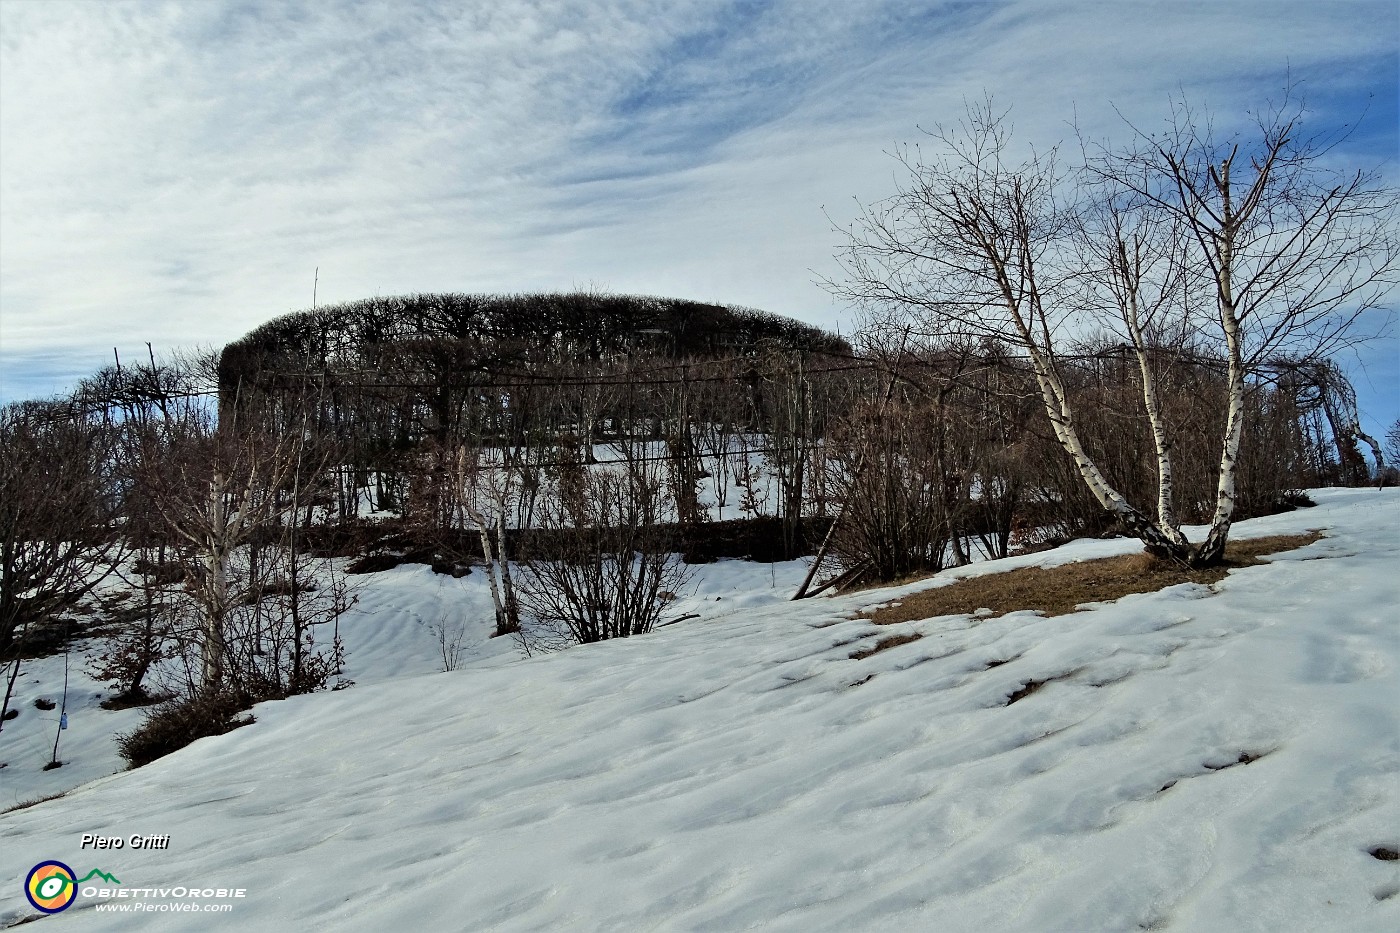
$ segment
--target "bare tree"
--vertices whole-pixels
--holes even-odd
[[[105,417],[90,415],[68,402],[15,404],[0,409],[0,559],[0,657],[6,661],[4,699],[0,704],[0,728],[25,654],[42,626],[55,620],[61,612],[100,582],[120,560],[126,544],[118,532],[117,511],[109,485],[112,461],[110,424]]]
[[[1027,353],[1053,432],[1096,500],[1156,553],[1171,554],[1178,550],[1169,536],[1111,485],[1084,445],[1057,358],[1065,325],[1076,309],[1064,303],[1075,270],[1062,261],[1073,230],[1074,212],[1063,196],[1064,173],[1055,153],[1030,154],[1018,162],[1012,162],[1010,126],[989,101],[969,106],[962,123],[930,132],[942,155],[926,162],[919,149],[903,148],[895,154],[908,176],[894,197],[868,208],[849,231],[840,258],[848,276],[844,282],[832,284],[837,293],[871,307],[893,310],[898,327],[912,311],[925,336],[1003,340]]]
[[[1173,430],[1166,420],[1158,386],[1158,369],[1187,348],[1200,322],[1200,277],[1190,275],[1185,256],[1187,230],[1178,218],[1115,180],[1088,173],[1084,202],[1072,228],[1079,261],[1087,274],[1082,277],[1082,301],[1098,323],[1115,333],[1132,352],[1137,364],[1143,410],[1150,428],[1157,467],[1156,527],[1178,549],[1190,548],[1177,519],[1173,465]]]
[[[611,445],[618,458],[589,468],[582,476],[580,495],[570,504],[565,496],[551,494],[541,509],[543,529],[552,532],[559,545],[549,560],[531,556],[520,586],[522,613],[530,622],[521,633],[528,647],[554,648],[573,643],[587,643],[651,632],[665,607],[689,579],[689,569],[667,546],[657,527],[674,508],[662,462],[646,455],[645,445],[632,439]]]
[[[1139,130],[1137,147],[1090,162],[1090,170],[1164,212],[1171,222],[1185,231],[1191,247],[1184,261],[1208,273],[1219,337],[1227,363],[1227,414],[1219,461],[1216,506],[1207,537],[1191,559],[1208,564],[1221,557],[1237,503],[1236,479],[1248,378],[1273,356],[1320,360],[1356,338],[1354,325],[1366,311],[1382,306],[1396,283],[1400,259],[1396,191],[1383,186],[1376,172],[1334,169],[1331,156],[1344,134],[1314,134],[1304,125],[1305,107],[1286,95],[1282,103],[1259,111],[1252,133],[1217,134],[1209,117],[1182,103],[1175,105],[1163,131],[1152,136]]]
[[[969,106],[962,122],[929,133],[939,152],[927,160],[917,147],[895,153],[906,175],[894,197],[866,208],[849,230],[840,256],[847,278],[830,286],[840,295],[887,312],[890,325],[904,327],[913,316],[927,336],[1001,339],[1026,355],[1054,435],[1094,499],[1152,553],[1184,564],[1209,564],[1221,559],[1234,511],[1247,378],[1272,355],[1287,352],[1323,355],[1347,339],[1358,316],[1383,301],[1396,273],[1395,195],[1364,172],[1337,179],[1326,167],[1326,146],[1298,138],[1300,116],[1277,113],[1263,120],[1249,149],[1241,137],[1218,142],[1209,127],[1184,108],[1175,110],[1168,131],[1126,154],[1108,153],[1090,161],[1089,172],[1109,192],[1086,227],[1081,192],[1073,188],[1054,150],[1014,157],[1006,118],[987,101]],[[1211,530],[1200,547],[1191,547],[1177,529],[1172,503],[1170,437],[1157,409],[1149,350],[1160,333],[1197,330],[1189,288],[1193,264],[1206,269],[1218,344],[1228,371],[1226,409]],[[1063,363],[1066,350],[1092,323],[1082,281],[1100,275],[1138,354],[1146,409],[1157,437],[1159,492],[1155,518],[1128,500],[1109,478],[1086,444]],[[1180,285],[1184,301],[1171,300]]]
[[[707,416],[697,424],[697,440],[702,456],[710,461],[711,484],[714,492],[718,520],[724,520],[724,508],[729,504],[730,489],[734,474],[731,458],[735,442],[738,437],[733,408],[733,395],[728,386],[713,382],[702,383],[702,398]]]
[[[467,630],[465,621],[460,617],[443,612],[433,622],[425,623],[438,647],[442,665],[442,671],[449,672],[458,670],[464,650],[463,643],[466,637]]]
[[[224,687],[226,661],[231,651],[229,623],[240,598],[234,587],[233,567],[236,551],[245,546],[278,515],[276,491],[291,478],[297,466],[298,444],[292,437],[275,438],[255,431],[239,431],[234,424],[216,424],[212,412],[196,403],[188,406],[181,417],[165,423],[166,444],[144,457],[148,465],[164,461],[164,467],[149,471],[153,504],[171,532],[187,544],[192,560],[187,576],[189,589],[201,612],[198,691],[213,693]]]
[[[183,591],[188,561],[177,559],[176,549],[151,498],[149,474],[168,467],[160,441],[162,428],[184,408],[182,401],[199,390],[194,380],[199,366],[191,360],[179,358],[158,361],[149,343],[147,360],[106,367],[81,382],[74,400],[89,411],[102,411],[117,425],[114,453],[117,473],[113,487],[120,489],[121,533],[133,561],[115,565],[114,572],[134,595],[134,605],[120,605],[109,612],[103,649],[89,655],[85,666],[94,677],[108,682],[115,695],[104,703],[119,705],[142,705],[157,700],[146,689],[147,678],[160,663],[175,656],[179,619],[189,598]]]
[[[1381,445],[1361,428],[1354,389],[1336,364],[1332,360],[1308,361],[1300,365],[1289,361],[1289,368],[1303,375],[1308,387],[1316,394],[1310,397],[1326,418],[1337,450],[1343,481],[1356,485],[1366,484],[1371,478],[1363,457],[1357,447],[1357,441],[1365,442],[1372,452],[1377,483],[1383,484],[1386,476],[1386,459]]]
[[[697,428],[694,417],[694,388],[691,383],[689,366],[681,365],[680,378],[660,398],[663,407],[665,443],[668,455],[668,480],[672,489],[671,497],[676,509],[676,520],[682,524],[693,525],[707,517],[700,505],[699,486],[704,471],[700,448],[697,442]]]
[[[147,678],[160,663],[174,656],[182,596],[180,586],[185,578],[181,561],[165,559],[174,552],[162,543],[153,547],[136,549],[142,555],[132,562],[131,569],[121,568],[115,572],[135,596],[135,606],[119,606],[109,619],[110,632],[101,651],[88,656],[85,667],[94,679],[107,681],[114,694],[106,703],[111,706],[140,705],[156,701],[146,688]]]
[[[807,373],[809,355],[801,350],[790,354],[771,353],[763,362],[765,377],[763,388],[770,404],[766,412],[766,459],[769,471],[776,484],[776,513],[781,523],[783,556],[790,560],[801,551],[801,525],[807,480],[806,475],[814,440],[811,386]]]
[[[511,634],[519,630],[520,612],[510,562],[507,519],[512,501],[517,497],[520,485],[516,478],[518,471],[508,462],[492,458],[480,448],[461,444],[454,450],[451,471],[453,485],[452,498],[456,510],[455,527],[474,529],[478,535],[495,615],[495,636]]]

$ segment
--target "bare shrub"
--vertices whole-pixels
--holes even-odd
[[[592,468],[572,479],[583,486],[567,505],[559,496],[550,496],[540,509],[543,527],[568,531],[561,537],[563,553],[550,560],[528,559],[519,586],[522,617],[529,623],[522,637],[527,648],[552,648],[648,633],[655,627],[669,598],[682,589],[692,573],[679,556],[667,550],[656,525],[672,506],[664,469],[643,454],[641,444],[619,443],[620,460]]]
[[[200,738],[222,734],[255,721],[251,715],[240,715],[262,697],[254,697],[228,692],[219,692],[172,701],[152,710],[142,724],[131,732],[117,735],[118,752],[131,768],[136,768],[172,753]]]
[[[450,617],[445,613],[436,620],[426,624],[438,647],[444,673],[458,669],[464,649],[463,644],[466,633],[466,625],[462,619]]]

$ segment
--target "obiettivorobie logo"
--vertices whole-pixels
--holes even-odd
[[[44,914],[55,914],[67,909],[79,895],[98,900],[97,911],[142,912],[226,912],[233,909],[233,900],[247,898],[247,889],[178,885],[167,887],[127,885],[106,871],[94,869],[80,878],[70,866],[58,860],[45,860],[34,866],[27,875],[24,886],[29,903]]]
[[[120,881],[108,873],[95,868],[80,880],[68,865],[55,860],[46,860],[33,867],[26,878],[25,885],[26,897],[33,906],[42,912],[50,914],[61,912],[70,906],[77,896],[78,886],[96,877],[109,884],[120,885]]]

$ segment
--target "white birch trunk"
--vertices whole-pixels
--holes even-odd
[[[1357,438],[1367,443],[1372,452],[1376,466],[1377,488],[1383,488],[1386,474],[1386,465],[1382,449],[1375,439],[1362,430],[1358,421],[1354,421],[1351,429]]]
[[[1057,439],[1065,451],[1070,454],[1082,478],[1101,506],[1114,515],[1120,523],[1143,542],[1149,552],[1161,557],[1181,562],[1186,560],[1185,548],[1163,532],[1160,527],[1128,502],[1107,480],[1084,448],[1075,428],[1066,390],[1044,349],[1037,344],[1017,314],[1013,311],[1023,336],[1024,344],[1029,352],[1046,411]]]
[[[1225,331],[1229,360],[1227,377],[1228,395],[1228,406],[1217,488],[1216,507],[1209,532],[1195,558],[1196,562],[1204,565],[1217,561],[1224,552],[1236,505],[1236,469],[1241,441],[1244,412],[1245,390],[1239,335],[1239,326],[1231,304],[1222,303],[1221,318]],[[1222,296],[1228,301],[1228,286]]]
[[[468,519],[479,535],[496,625],[496,634],[505,634],[514,630],[510,625],[513,617],[510,610],[514,597],[513,590],[504,561],[505,538],[503,532],[499,538],[502,554],[498,555],[491,539],[491,522],[481,509],[471,502],[473,482],[468,478],[473,469],[468,464],[468,456],[465,448],[458,448],[456,471],[457,497],[462,515]],[[497,499],[497,525],[503,527],[504,520],[503,503]]]
[[[1186,548],[1190,545],[1180,530],[1173,503],[1174,489],[1172,462],[1170,452],[1171,445],[1162,418],[1154,379],[1141,329],[1136,292],[1130,292],[1126,318],[1140,370],[1144,405],[1152,431],[1158,471],[1157,522],[1159,529],[1178,546]]]
[[[519,630],[519,613],[509,563],[508,541],[506,523],[506,501],[509,488],[508,479],[496,502],[496,517],[498,560],[500,571],[505,627],[500,626],[498,619],[497,635],[508,634]]]
[[[1084,449],[1073,423],[1072,414],[1062,382],[1039,347],[1030,344],[1030,354],[1045,408],[1057,439],[1065,451],[1069,453],[1091,492],[1105,509],[1120,516],[1134,510],[1106,479]]]
[[[486,518],[478,509],[464,505],[464,509],[479,535],[491,599],[492,600],[497,631],[501,630],[506,617],[501,593],[501,589],[496,570],[496,556],[491,540],[490,531]]]
[[[1004,304],[1030,357],[1044,407],[1056,437],[1064,450],[1069,453],[1091,492],[1104,508],[1123,520],[1136,511],[1107,481],[1085,450],[1075,430],[1067,393],[1056,371],[1048,350],[1050,339],[1043,309],[1039,304],[1039,295],[1031,295],[1030,320],[1018,300],[1004,260],[989,248],[987,255],[996,268]],[[1038,325],[1045,334],[1045,346],[1038,342],[1032,327]]]
[[[1232,209],[1230,183],[1230,160],[1226,158],[1215,181],[1221,196],[1223,224],[1219,237],[1219,263],[1217,268],[1218,312],[1227,345],[1228,361],[1227,381],[1228,405],[1217,486],[1216,507],[1208,534],[1194,558],[1195,564],[1206,565],[1217,562],[1223,555],[1236,504],[1236,469],[1242,433],[1245,391],[1239,315],[1236,307],[1233,276],[1234,216]]]

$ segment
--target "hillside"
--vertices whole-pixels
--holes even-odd
[[[877,627],[856,612],[947,579],[1134,551],[1133,540],[1080,541],[1055,551],[964,568],[922,583],[794,604],[773,601],[768,572],[732,589],[744,565],[719,564],[699,601],[729,586],[725,608],[646,636],[522,660],[493,641],[449,673],[420,673],[432,660],[421,641],[427,570],[402,568],[371,585],[359,620],[348,624],[352,663],[365,665],[355,688],[257,706],[257,724],[195,745],[138,771],[103,778],[51,801],[0,816],[1,925],[32,916],[18,883],[41,858],[113,873],[125,889],[186,885],[247,889],[226,915],[194,918],[170,911],[111,917],[84,895],[65,914],[65,929],[383,930],[406,922],[423,929],[945,930],[1392,930],[1400,927],[1400,864],[1371,854],[1400,848],[1400,654],[1397,622],[1400,498],[1392,489],[1315,491],[1319,507],[1240,523],[1238,537],[1325,530],[1323,539],[1207,587],[1188,584],[1049,619],[1023,611],[981,621],[963,614]],[[81,835],[169,834],[168,850],[103,852],[79,849]],[[920,636],[872,653],[890,635]]]

